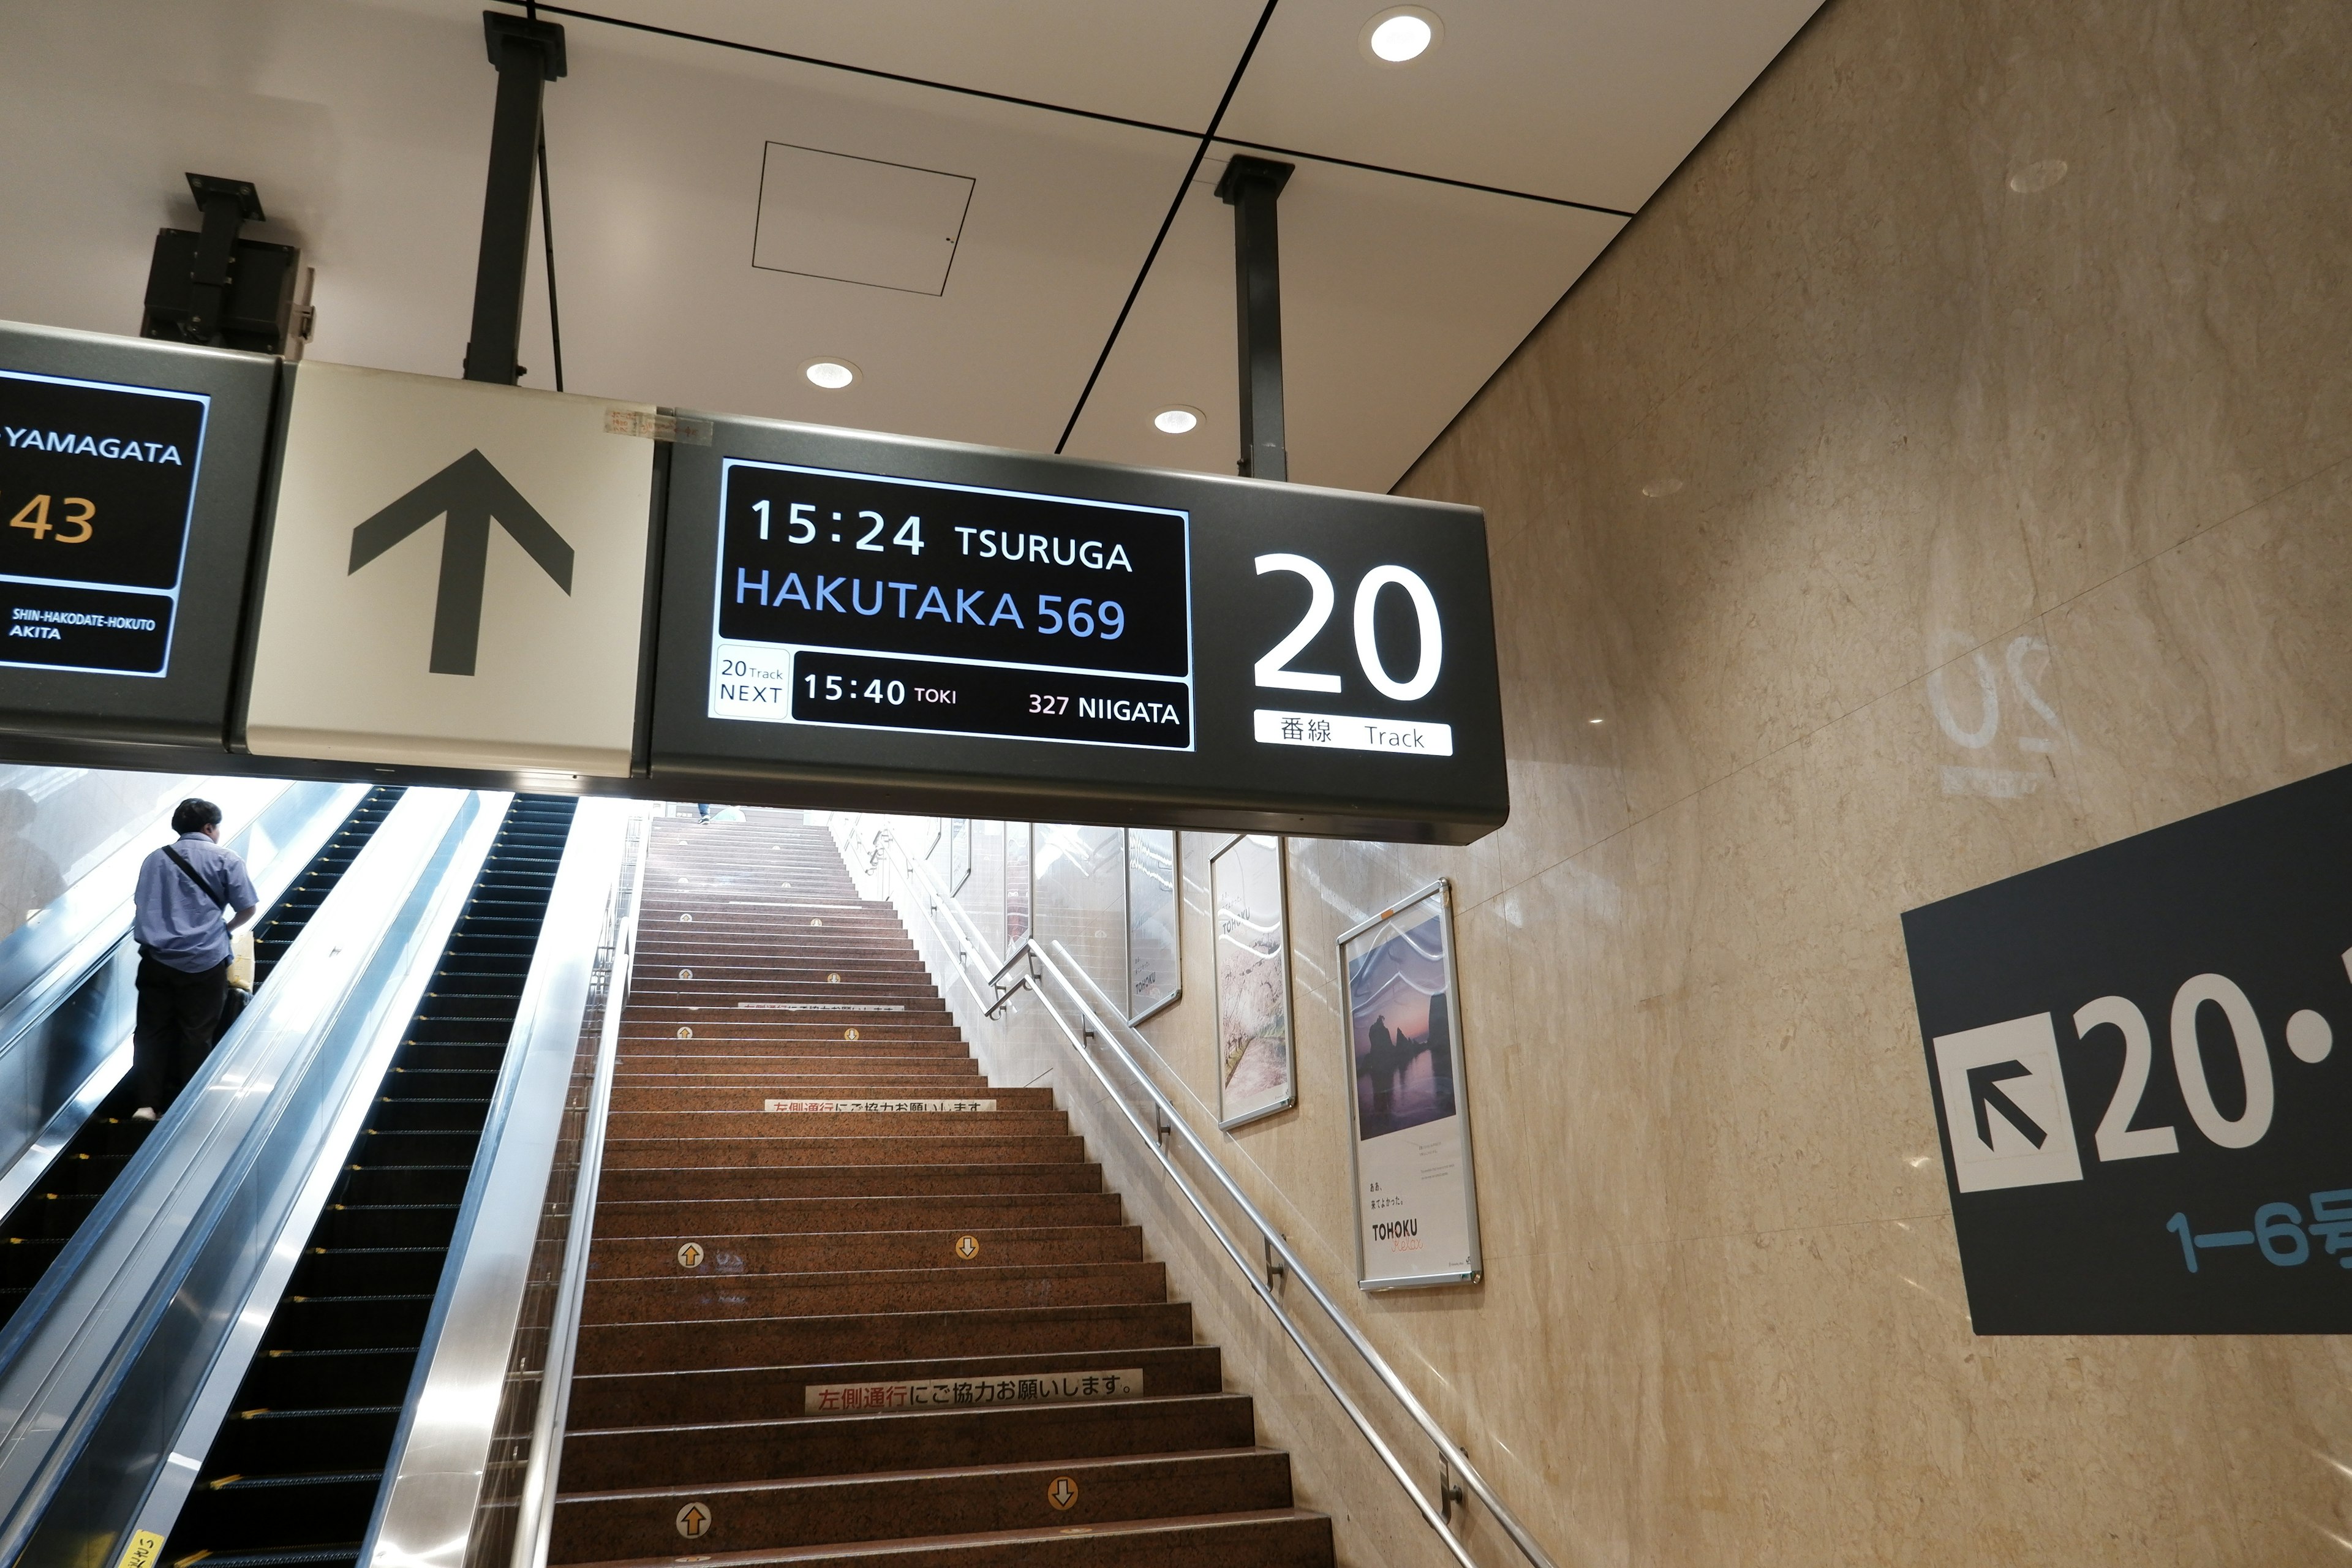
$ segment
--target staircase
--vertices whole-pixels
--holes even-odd
[[[1089,1564],[1277,1568],[1333,1563],[1329,1520],[1293,1507],[1287,1455],[1256,1446],[1251,1398],[1223,1391],[1217,1348],[1193,1344],[1190,1308],[1167,1300],[1166,1280],[1045,1089],[993,1088],[982,1076],[889,905],[859,900],[829,835],[764,811],[739,823],[656,822],[649,848],[635,968],[624,1019],[549,1562],[562,1565],[629,1561],[887,1563],[893,1568]],[[990,1109],[825,1109],[840,1100],[965,1102]]]

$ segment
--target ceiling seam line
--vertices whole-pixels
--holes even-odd
[[[1181,128],[845,63],[698,33],[541,2],[536,10],[593,23],[930,89],[1189,139],[1202,133]],[[499,0],[501,4],[521,6],[527,0]]]
[[[1188,139],[1210,133],[870,68],[556,5],[539,0],[534,8],[583,21],[897,83]],[[1630,219],[1635,213],[1600,205],[1226,136],[1213,136],[1214,142],[1338,166]],[[532,0],[499,0],[502,4],[522,6]]]
[[[1068,442],[1179,213],[1191,192],[1193,182],[1276,7],[1280,0],[1268,0],[1205,131],[1202,133],[1177,193],[1145,258],[1054,451],[1061,456]]]
[[[1636,216],[1634,212],[1570,199],[1358,161],[1227,136],[1213,136],[1214,142],[1425,183],[1431,183],[1536,203],[1561,206],[1604,216],[1630,219]]]

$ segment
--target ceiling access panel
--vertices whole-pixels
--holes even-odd
[[[566,23],[571,75],[547,94],[548,142],[567,384],[677,407],[732,408],[766,416],[1048,450],[1059,437],[1189,161],[1192,144],[1176,137],[670,39],[644,37],[574,20]],[[931,237],[953,263],[926,274],[908,267],[908,224],[942,221],[958,186],[969,202],[958,221]],[[854,365],[858,378],[840,391],[813,386],[803,368],[819,358]],[[538,367],[544,338],[539,326],[526,330],[525,361]]]

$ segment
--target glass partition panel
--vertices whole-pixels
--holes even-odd
[[[85,769],[0,765],[0,942],[5,940],[202,781],[198,776]]]
[[[1032,928],[1033,889],[1032,880],[1032,825],[1010,822],[1003,824],[1003,882],[1004,951],[1009,952],[1027,939]]]
[[[1107,996],[1118,997],[1124,985],[1125,940],[1123,835],[1118,828],[1042,824],[1034,826],[1034,921],[1040,939],[1061,943]]]
[[[1181,957],[1178,880],[1178,836],[1171,830],[1128,829],[1125,848],[1126,1006],[1129,1023],[1139,1022],[1173,1003],[1181,994]]]

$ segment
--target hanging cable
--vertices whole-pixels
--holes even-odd
[[[564,373],[562,354],[551,227],[551,213],[545,134],[542,125],[538,141],[538,169],[541,230],[545,260],[551,337],[555,390],[564,391]]]
[[[546,273],[554,388],[560,393],[565,389],[561,343],[555,268],[552,247],[551,209],[543,116],[537,140],[537,167],[541,212],[541,224]],[[538,0],[526,0],[525,8],[527,18],[534,22],[539,20]]]

